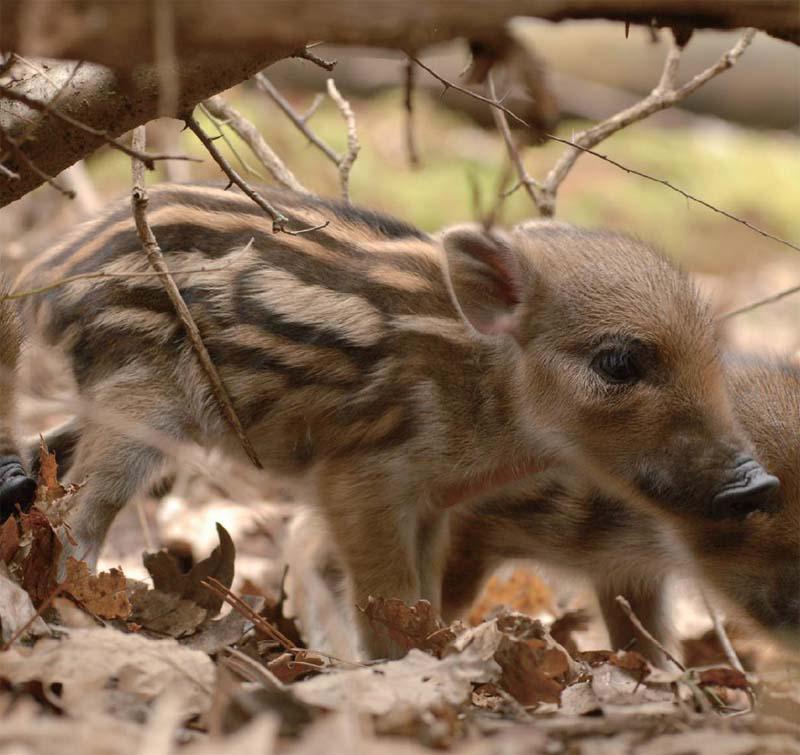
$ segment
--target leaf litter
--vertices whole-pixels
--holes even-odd
[[[217,524],[218,544],[209,555],[184,569],[169,551],[143,554],[149,583],[130,579],[118,567],[93,575],[83,561],[67,558],[61,581],[56,570],[70,535],[62,517],[76,489],[58,483],[54,460],[42,447],[42,473],[36,506],[0,528],[0,753],[197,755],[242,750],[249,754],[355,752],[411,754],[448,750],[477,755],[496,753],[630,753],[637,755],[800,753],[800,669],[785,662],[744,674],[718,662],[711,638],[694,645],[695,665],[683,671],[653,669],[635,650],[579,652],[572,636],[588,621],[582,612],[559,611],[551,596],[518,570],[505,582],[497,577],[468,622],[445,625],[425,600],[410,606],[395,599],[371,598],[363,610],[375,630],[385,633],[409,652],[400,660],[365,664],[306,648],[292,618],[284,615],[284,596],[245,582],[243,596],[233,592],[236,549],[226,529]],[[758,644],[748,639],[748,658],[758,657]],[[528,614],[554,617],[549,623]]]

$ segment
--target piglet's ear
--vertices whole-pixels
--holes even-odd
[[[497,336],[508,333],[518,339],[520,335],[524,295],[522,261],[509,236],[501,232],[487,231],[478,225],[465,225],[446,230],[440,239],[445,253],[445,276],[449,290],[458,311],[469,326],[482,335]]]

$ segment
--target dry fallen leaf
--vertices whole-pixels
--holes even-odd
[[[37,616],[29,596],[22,588],[0,573],[0,644],[8,643],[24,626],[29,625],[28,632],[32,634],[48,634],[49,630],[43,620]]]
[[[555,615],[555,611],[553,593],[540,577],[528,569],[518,568],[506,579],[495,575],[490,578],[479,599],[473,606],[468,618],[469,624],[476,626],[502,611],[510,611],[522,613],[532,616],[545,612]]]
[[[0,527],[0,562],[8,563],[16,554],[20,546],[20,541],[18,523],[15,517],[9,517]]]
[[[214,666],[206,654],[183,647],[173,640],[155,640],[109,628],[73,629],[62,639],[43,638],[31,648],[14,647],[0,655],[0,676],[13,684],[35,681],[41,682],[50,699],[68,714],[77,717],[100,711],[127,718],[168,689],[180,694],[183,714],[188,716],[204,712],[209,704],[215,673]]]
[[[363,609],[374,631],[380,634],[388,633],[393,642],[406,651],[415,648],[440,656],[443,650],[455,637],[453,630],[445,625],[434,612],[431,603],[425,600],[421,600],[410,606],[401,600],[370,596],[367,604]]]
[[[196,563],[187,574],[181,573],[173,557],[167,551],[145,554],[143,558],[144,564],[153,579],[154,589],[147,589],[144,585],[134,589],[129,597],[132,607],[130,618],[142,627],[157,633],[177,638],[189,636],[219,611],[223,599],[209,591],[200,583],[208,577],[214,577],[228,588],[233,583],[235,548],[229,535],[222,525],[216,523],[220,543],[207,558]]]
[[[69,557],[66,567],[66,578],[62,585],[62,592],[72,596],[88,611],[96,616],[106,619],[127,619],[131,612],[131,606],[127,593],[127,581],[121,570],[114,569],[94,575],[91,574],[86,563]]]
[[[54,452],[49,451],[42,437],[40,441],[39,454],[39,460],[40,464],[38,481],[37,482],[37,503],[49,503],[63,497],[67,493],[67,489],[58,482],[56,456]]]
[[[54,594],[57,588],[57,573],[59,561],[63,547],[61,541],[44,513],[34,506],[29,512],[21,514],[20,521],[23,534],[21,540],[23,555],[18,565],[18,572],[21,584],[37,608]]]

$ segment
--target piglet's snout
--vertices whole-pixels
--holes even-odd
[[[770,511],[776,508],[776,493],[781,485],[778,478],[770,474],[754,459],[748,456],[739,456],[736,461],[731,480],[724,485],[712,499],[712,515],[716,518],[742,518],[755,511]]]

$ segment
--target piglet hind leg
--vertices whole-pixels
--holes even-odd
[[[366,606],[370,597],[398,598],[411,605],[421,598],[430,600],[436,613],[440,608],[441,574],[439,570],[443,562],[446,532],[445,514],[427,511],[422,518],[419,506],[420,497],[407,488],[390,484],[377,473],[372,474],[352,472],[338,466],[325,469],[319,476],[319,505],[335,540],[349,578],[351,603],[362,649],[368,658],[374,659],[403,657],[405,649],[397,644],[382,627],[372,625],[362,609]]]

